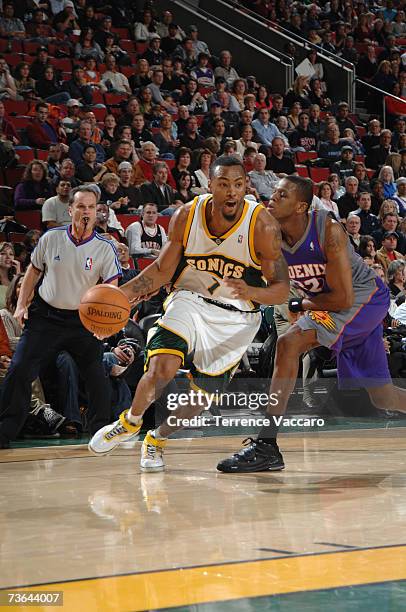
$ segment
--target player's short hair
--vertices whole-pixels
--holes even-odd
[[[222,155],[213,162],[210,167],[210,178],[213,178],[215,172],[218,167],[228,167],[239,166],[242,170],[245,177],[246,172],[241,158],[234,155],[230,156],[224,156]]]
[[[294,184],[297,193],[301,201],[307,202],[309,208],[311,206],[313,198],[313,183],[311,179],[293,175],[284,177],[284,181],[285,180],[289,181]]]

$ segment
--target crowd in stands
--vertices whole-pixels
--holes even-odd
[[[254,75],[242,75],[229,50],[209,47],[193,24],[182,30],[168,10],[159,15],[149,3],[140,16],[124,0],[113,3],[60,0],[10,2],[3,0],[0,21],[0,120],[1,202],[3,240],[0,244],[0,310],[13,348],[11,295],[16,291],[41,231],[70,223],[68,208],[71,189],[82,183],[97,183],[100,194],[96,231],[116,241],[126,283],[148,259],[156,257],[165,241],[169,218],[179,206],[209,191],[209,167],[217,155],[237,155],[242,158],[249,177],[249,195],[267,204],[280,177],[293,174],[311,177],[314,184],[313,208],[328,208],[345,226],[356,251],[389,283],[394,300],[393,313],[405,296],[406,275],[406,113],[399,101],[392,104],[390,129],[383,129],[380,113],[376,108],[365,125],[351,112],[347,101],[333,100],[332,88],[316,50],[308,54],[315,71],[312,78],[298,75],[289,91],[273,91],[271,74],[268,83],[258,83]],[[243,3],[262,16],[278,22],[312,42],[357,64],[358,75],[387,92],[406,96],[406,30],[402,3],[388,0],[382,5],[344,3],[334,0],[319,5],[294,2],[260,0]],[[69,419],[78,425],[81,415],[77,404],[69,410]],[[37,210],[37,228],[24,228]],[[109,357],[109,369],[118,364],[117,359]],[[62,359],[61,371],[66,371],[66,357]],[[289,53],[296,54],[292,42]]]

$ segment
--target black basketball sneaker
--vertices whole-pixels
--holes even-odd
[[[248,438],[243,441],[244,448],[230,457],[219,462],[217,468],[220,472],[231,473],[243,473],[269,471],[279,471],[285,468],[283,458],[276,443],[269,444],[261,441]]]

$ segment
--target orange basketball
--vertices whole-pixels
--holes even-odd
[[[127,323],[129,319],[131,307],[128,299],[122,290],[115,286],[108,284],[99,284],[89,289],[82,297],[79,307],[79,315],[82,323],[87,330],[95,334],[106,337],[113,335],[121,330]]]

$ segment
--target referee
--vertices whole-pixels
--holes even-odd
[[[113,243],[105,239],[94,231],[96,220],[96,205],[99,198],[99,191],[94,184],[73,188],[70,198],[69,213],[72,219],[71,225],[51,229],[40,238],[24,278],[14,316],[22,323],[29,316],[4,382],[0,412],[0,448],[8,448],[10,440],[14,440],[23,426],[30,408],[31,384],[38,376],[41,363],[51,355],[66,349],[75,360],[86,385],[89,399],[88,418],[90,435],[110,422],[110,401],[109,388],[102,361],[102,343],[83,327],[79,319],[78,308],[80,300],[86,290],[97,284],[100,279],[105,283],[117,285],[121,274],[121,269]],[[34,290],[42,276],[42,281],[28,310],[27,306]]]

